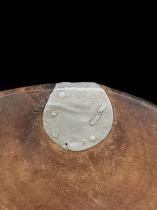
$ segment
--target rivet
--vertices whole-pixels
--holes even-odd
[[[90,138],[93,142],[96,138],[95,135],[91,135]]]
[[[82,143],[83,145],[86,144],[86,140],[84,139],[82,139]]]
[[[58,95],[60,98],[64,98],[65,96],[65,92],[61,91],[58,93]]]
[[[52,137],[57,138],[59,135],[57,131],[55,130],[53,130],[51,134]]]

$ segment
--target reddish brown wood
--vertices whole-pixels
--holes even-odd
[[[53,86],[49,85],[36,86],[6,91],[0,93],[0,189],[0,210],[100,210],[157,210],[157,107],[141,100],[120,92],[104,87],[104,88],[110,99],[114,110],[114,120],[112,129],[107,138],[99,144],[94,147],[82,152],[75,152],[65,151],[51,140],[44,131],[42,123],[42,111],[47,99],[52,91]]]

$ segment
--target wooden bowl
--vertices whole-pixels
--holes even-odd
[[[97,145],[85,151],[76,152],[66,151],[53,142],[48,136],[43,128],[42,119],[43,109],[50,94],[53,90],[54,85],[47,84],[37,86],[27,87],[0,92],[0,192],[0,210],[100,210],[157,210],[157,106],[144,101],[121,92],[116,91],[104,86],[103,86],[112,104],[114,113],[114,119],[112,128],[106,139]]]

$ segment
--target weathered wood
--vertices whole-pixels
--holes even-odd
[[[114,120],[111,132],[104,141],[92,148],[81,152],[72,152],[64,150],[56,144],[48,137],[43,128],[42,121],[42,112],[47,99],[52,91],[53,85],[42,85],[0,92],[0,193],[0,210],[94,210],[157,210],[157,107],[146,102],[123,93],[104,87],[112,104],[114,111]]]

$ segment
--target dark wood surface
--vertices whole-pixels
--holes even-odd
[[[157,107],[142,100],[133,97],[124,93],[116,91],[104,86],[104,88],[112,104],[114,112],[114,122],[110,133],[104,141],[92,148],[81,152],[74,152],[66,151],[53,142],[44,131],[42,123],[42,114],[45,103],[53,89],[53,85],[48,84],[10,90],[0,92],[0,192],[0,210],[100,210],[157,210]]]

